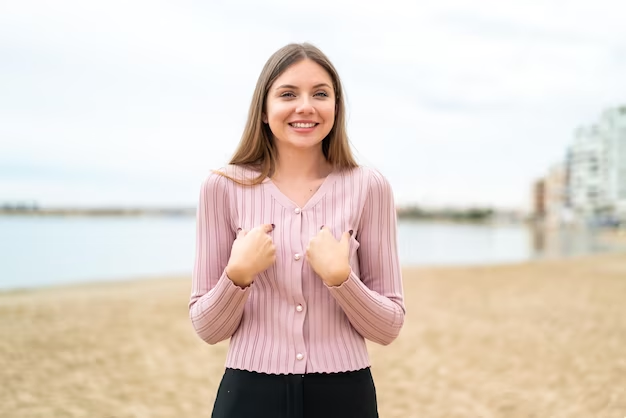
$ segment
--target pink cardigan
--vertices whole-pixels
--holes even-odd
[[[391,343],[398,335],[404,323],[405,311],[401,272],[397,249],[395,208],[392,191],[386,178],[373,169],[361,167],[331,173],[304,207],[299,207],[288,198],[267,178],[258,186],[242,186],[214,172],[203,182],[197,215],[197,239],[189,311],[191,322],[200,338],[211,345],[231,338],[225,367],[274,374],[299,374],[317,372],[338,372],[362,369],[370,365],[365,339],[384,345]],[[276,224],[271,234],[277,251],[275,264],[256,277],[252,285],[244,290],[234,284],[224,272],[237,228],[250,229],[263,223]],[[307,262],[304,254],[309,240],[318,233],[322,225],[328,226],[338,240],[345,231],[353,230],[350,246],[350,262],[352,270],[347,281],[336,287],[327,287]],[[224,171],[235,178],[252,177],[256,172],[239,167],[229,166]]]

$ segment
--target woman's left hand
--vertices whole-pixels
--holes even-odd
[[[340,241],[336,240],[329,228],[324,226],[315,237],[311,239],[307,247],[306,252],[307,260],[317,275],[321,277],[324,282],[327,286],[338,286],[348,279],[351,269],[349,262],[350,244],[351,231],[343,233]]]

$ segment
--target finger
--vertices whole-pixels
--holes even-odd
[[[345,246],[349,246],[349,242],[352,234],[352,231],[348,231],[343,233],[341,238],[340,243]]]
[[[262,224],[257,226],[252,230],[257,230],[262,232],[264,233],[268,233],[272,231],[274,226],[273,224]]]
[[[237,238],[244,237],[248,232],[248,231],[241,229],[243,228],[238,228],[237,231]]]
[[[329,232],[331,232],[330,228],[327,226],[323,225],[320,229],[320,232],[324,231]]]

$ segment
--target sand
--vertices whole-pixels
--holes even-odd
[[[448,418],[534,417],[626,418],[626,255],[604,255],[564,261],[548,261],[505,266],[404,269],[407,310],[406,325],[397,341],[386,347],[371,344],[372,368],[378,391],[381,418],[401,417]],[[209,417],[224,363],[227,342],[210,347],[195,336],[187,317],[188,277],[77,286],[0,294],[0,417],[66,417],[115,418],[136,417]]]

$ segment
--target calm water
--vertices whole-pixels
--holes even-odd
[[[114,280],[161,275],[189,274],[193,263],[195,240],[195,218],[56,218],[0,217],[0,289],[23,288],[89,281]],[[581,254],[605,250],[588,237],[566,237],[550,242],[524,226],[490,226],[400,221],[398,233],[400,257],[403,265],[437,265],[503,263],[527,260],[548,254],[545,248],[550,247],[549,254],[560,255]]]

